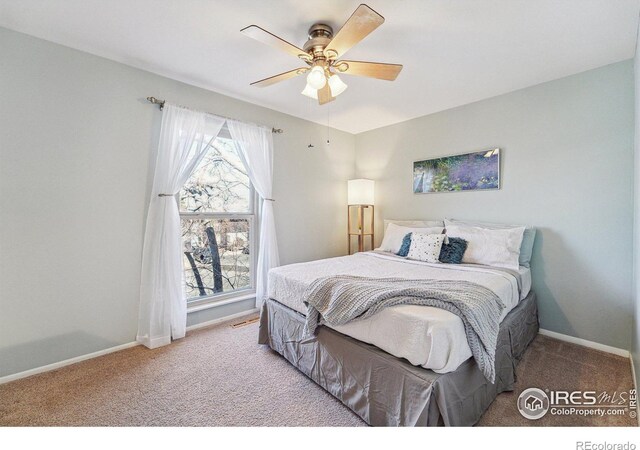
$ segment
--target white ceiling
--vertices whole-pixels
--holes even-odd
[[[248,83],[301,66],[296,58],[243,36],[238,30],[248,25],[256,24],[299,46],[305,42],[308,26],[318,21],[329,23],[336,31],[357,7],[359,1],[339,0],[0,0],[0,26],[22,32],[293,115],[353,133],[357,133],[461,105],[633,57],[635,45],[640,0],[367,0],[367,4],[384,16],[387,22],[346,54],[347,59],[400,63],[405,67],[395,82],[343,76],[350,88],[332,103],[321,107],[300,94],[305,77],[298,77],[267,88],[250,87]],[[162,96],[161,91],[148,94]]]

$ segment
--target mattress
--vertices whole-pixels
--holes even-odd
[[[397,277],[415,279],[464,280],[482,285],[494,291],[505,305],[501,320],[528,294],[531,287],[530,269],[522,267],[517,272],[485,266],[465,264],[433,264],[409,260],[384,252],[373,251],[346,256],[290,265],[272,269],[269,274],[269,297],[306,316],[306,307],[303,302],[305,291],[311,282],[319,277],[343,274],[373,277]],[[370,318],[354,321],[345,325],[332,327],[337,331],[358,340],[375,346],[397,357],[408,359],[411,364],[433,370],[438,373],[447,373],[455,370],[466,360],[472,356],[466,337],[462,320],[456,315],[438,308],[414,305],[398,305],[383,310]]]

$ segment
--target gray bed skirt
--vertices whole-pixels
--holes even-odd
[[[472,358],[466,361],[454,372],[438,374],[430,370],[415,366],[376,347],[351,338],[324,326],[318,328],[315,340],[303,343],[301,338],[305,319],[303,315],[273,300],[263,303],[260,320],[259,343],[268,345],[372,426],[470,426],[475,424],[499,393],[512,390],[515,379],[515,368],[525,350],[538,332],[539,327],[535,294],[531,292],[501,322],[496,353],[496,383],[492,384],[484,377]]]

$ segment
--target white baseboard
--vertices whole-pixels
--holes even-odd
[[[259,311],[257,307],[253,309],[244,311],[231,315],[226,316],[208,321],[192,325],[186,328],[187,331],[190,331],[210,326],[218,324],[224,322],[232,320],[248,315],[256,313]]]
[[[630,352],[627,350],[614,347],[583,339],[559,333],[544,329],[539,329],[539,334],[554,338],[560,340],[579,345],[612,354],[628,358],[630,357]]]
[[[101,356],[140,345],[137,341],[128,343],[112,347],[95,352],[75,357],[65,360],[13,374],[5,376],[0,378],[0,384],[3,384],[23,378],[57,369],[83,361]]]
[[[0,378],[0,384],[3,384],[20,379],[54,370],[83,361],[141,345],[139,342],[131,342],[91,353],[75,357],[47,365],[38,367],[14,374],[8,375]],[[209,321],[197,324],[187,327],[187,331],[195,330],[224,322],[236,319],[240,317],[258,312],[257,308],[254,309],[223,317]]]
[[[84,355],[79,356],[58,362],[2,377],[0,377],[0,384],[4,384],[15,380],[50,371],[83,361],[126,349],[134,347],[141,344],[137,342],[131,342]],[[591,348],[624,357],[631,358],[630,351],[574,337],[540,328],[539,333],[556,339]],[[191,331],[229,321],[251,314],[257,313],[259,309],[255,308],[250,310],[219,318],[189,326],[186,330]],[[631,365],[635,382],[635,372],[632,360]]]

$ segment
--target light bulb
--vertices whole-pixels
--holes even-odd
[[[348,86],[341,80],[337,74],[332,74],[328,81],[329,86],[333,97],[336,97],[346,90]]]
[[[307,83],[304,89],[301,93],[302,94],[313,99],[318,99],[318,97],[317,90],[313,88],[310,84]]]
[[[327,81],[324,72],[324,68],[320,66],[314,66],[309,73],[307,77],[307,83],[313,88],[317,90],[322,89],[325,85]]]

